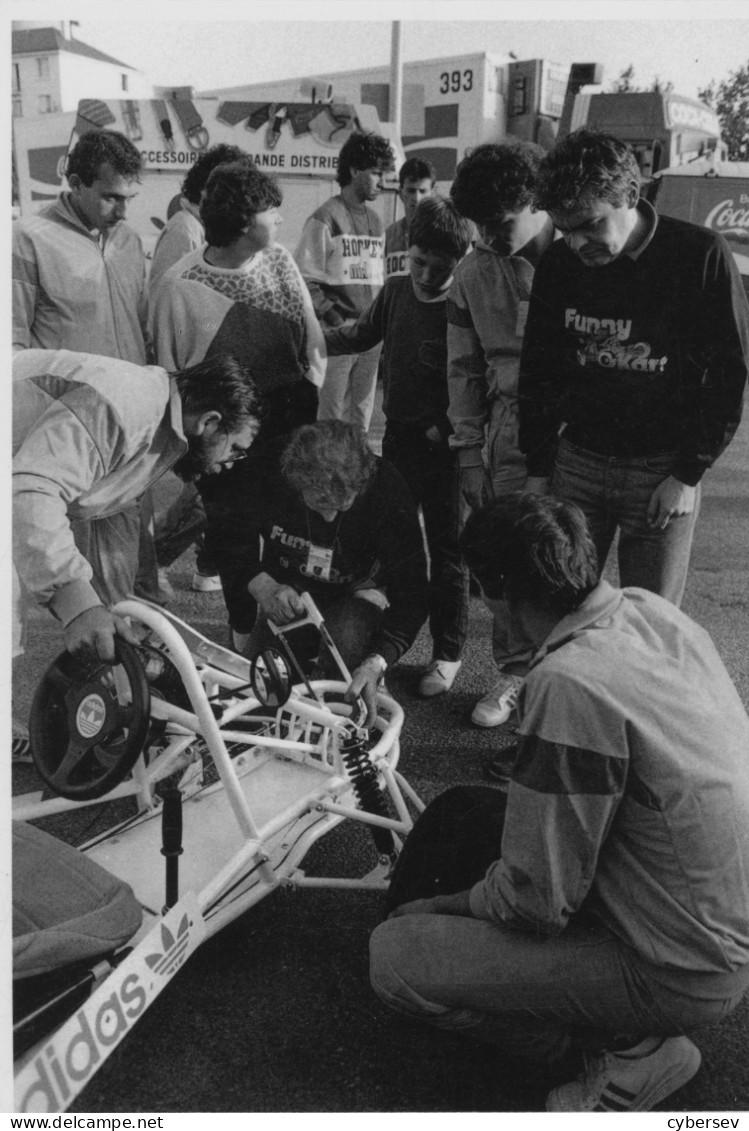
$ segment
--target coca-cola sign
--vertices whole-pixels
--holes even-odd
[[[728,198],[715,205],[708,214],[703,223],[707,227],[719,232],[725,237],[749,242],[749,196],[741,194],[737,205],[732,198]]]

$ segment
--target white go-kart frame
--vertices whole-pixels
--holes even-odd
[[[55,669],[36,730],[38,745],[45,751],[40,770],[50,789],[65,796],[22,795],[14,798],[12,819],[25,822],[123,798],[135,798],[137,812],[81,846],[79,851],[131,886],[143,910],[143,924],[126,949],[94,965],[89,976],[92,992],[75,1014],[18,1058],[15,1068],[16,1110],[65,1110],[195,948],[280,886],[385,890],[400,846],[424,804],[398,770],[403,709],[388,694],[378,693],[376,722],[370,733],[359,728],[360,709],[343,701],[350,677],[311,598],[305,594],[306,617],[277,633],[278,649],[268,649],[252,662],[212,642],[169,613],[138,599],[123,600],[113,611],[145,634],[146,662],[124,664],[122,648],[114,665],[101,665],[95,677],[78,681],[70,669]],[[370,826],[377,847],[378,864],[361,878],[307,876],[300,865],[313,844],[346,819]],[[287,636],[308,623],[316,626],[341,668],[341,680],[308,680],[299,667]]]

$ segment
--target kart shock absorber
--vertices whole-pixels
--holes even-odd
[[[388,814],[384,799],[377,780],[377,773],[366,749],[364,739],[356,734],[351,734],[341,740],[340,749],[342,760],[351,781],[355,795],[361,809],[376,816],[387,818]],[[397,856],[396,845],[391,831],[380,826],[370,825],[371,833],[379,855],[394,861]]]

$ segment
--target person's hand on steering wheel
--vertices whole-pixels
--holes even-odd
[[[64,638],[66,651],[80,659],[99,659],[105,662],[115,662],[114,642],[115,635],[119,635],[134,646],[139,643],[138,637],[124,619],[115,615],[108,609],[101,605],[95,605],[79,614],[64,628]]]

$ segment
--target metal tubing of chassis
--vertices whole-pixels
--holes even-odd
[[[332,813],[338,814],[353,820],[368,824],[376,825],[383,828],[406,835],[412,827],[412,823],[409,818],[408,823],[390,818],[383,818],[360,809],[352,809],[321,798],[316,804],[319,808]]]
[[[127,599],[115,605],[113,612],[117,615],[133,617],[152,628],[161,638],[167,646],[184,684],[200,725],[200,732],[207,741],[225,788],[230,804],[243,835],[257,840],[258,834],[254,819],[225,746],[218,724],[213,714],[202,683],[195,667],[192,656],[184,640],[161,613],[135,600]]]
[[[388,792],[395,806],[402,821],[410,826],[413,822],[407,808],[400,789],[396,781],[394,774],[386,762],[378,766],[378,770],[383,774],[388,790]]]
[[[425,804],[406,780],[397,770],[393,770],[393,775],[398,785],[406,794],[421,814],[426,808]]]
[[[305,888],[336,888],[383,891],[389,890],[389,881],[384,879],[375,881],[367,881],[365,877],[359,880],[349,878],[303,877],[291,877],[287,880],[281,880],[282,885]]]

